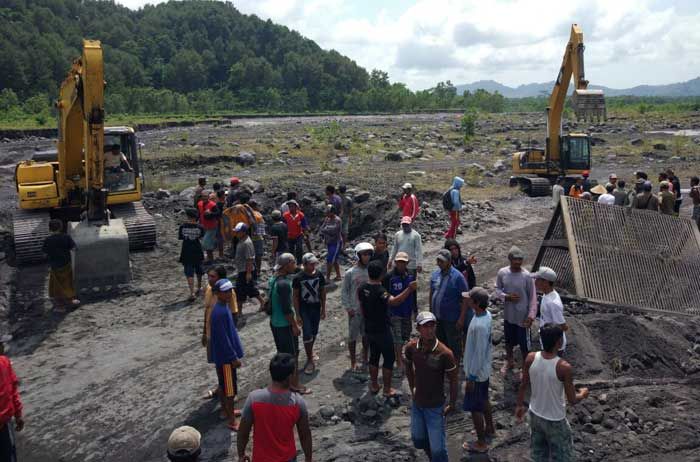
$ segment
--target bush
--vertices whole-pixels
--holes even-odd
[[[464,135],[464,140],[467,141],[472,138],[475,134],[476,122],[478,117],[478,113],[473,110],[467,110],[463,115],[460,120],[461,124],[461,128]]]

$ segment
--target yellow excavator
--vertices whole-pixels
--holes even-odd
[[[573,24],[561,67],[546,110],[547,120],[547,136],[544,149],[537,147],[528,147],[523,151],[514,153],[512,159],[513,175],[510,180],[510,186],[519,186],[523,192],[532,197],[550,195],[551,187],[558,177],[565,177],[565,189],[575,182],[575,178],[590,170],[591,160],[591,139],[587,133],[574,133],[562,134],[562,115],[570,81],[573,75],[575,87],[572,97],[573,110],[578,120],[605,120],[607,116],[603,90],[589,90],[584,70],[584,53],[583,32],[577,24]]]
[[[15,177],[19,206],[13,217],[14,260],[20,267],[46,260],[42,250],[43,241],[48,234],[48,222],[53,218],[62,220],[76,244],[73,256],[73,270],[76,289],[105,288],[129,282],[131,278],[129,259],[129,249],[153,248],[156,241],[155,221],[141,203],[143,177],[139,163],[139,144],[133,128],[127,127],[104,127],[104,96],[103,55],[100,41],[84,40],[82,56],[75,59],[68,75],[61,85],[56,105],[58,112],[58,133],[57,150],[37,153],[32,159],[20,162],[16,167]]]

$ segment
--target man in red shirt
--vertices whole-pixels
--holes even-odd
[[[411,183],[405,183],[402,187],[403,193],[400,199],[398,204],[399,208],[402,212],[402,217],[409,216],[414,222],[419,212],[420,211],[418,199],[412,191],[413,187]]]
[[[22,405],[18,390],[18,380],[13,370],[11,362],[8,357],[4,355],[4,344],[11,340],[12,336],[7,335],[0,337],[0,462],[11,462],[16,460],[16,455],[14,443],[15,440],[14,433],[11,423],[13,416],[15,420],[14,430],[18,432],[22,431],[24,424],[22,416]]]
[[[216,204],[216,195],[212,193],[207,196],[202,195],[202,200],[198,201],[199,222],[205,232],[201,243],[203,249],[206,253],[207,257],[207,262],[210,263],[214,260],[213,251],[217,246],[216,235],[219,224],[219,218],[221,214]]]
[[[290,391],[290,379],[296,369],[295,358],[287,353],[277,353],[272,359],[269,366],[272,382],[268,387],[253,391],[248,395],[243,410],[237,438],[237,451],[240,462],[250,462],[250,458],[245,454],[252,428],[254,432],[252,462],[281,462],[295,460],[297,452],[294,435],[294,426],[296,428],[305,457],[305,462],[312,462],[312,439],[306,403],[301,395]]]
[[[308,227],[307,221],[303,213],[299,209],[298,204],[294,199],[287,202],[289,210],[283,214],[283,219],[288,228],[288,242],[289,252],[295,256],[298,265],[300,265],[303,252],[304,235]]]

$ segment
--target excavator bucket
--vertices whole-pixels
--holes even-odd
[[[574,112],[578,120],[589,121],[603,121],[607,119],[606,106],[603,91],[601,90],[575,90],[572,96],[572,104]]]
[[[78,222],[70,222],[69,233],[77,245],[73,255],[73,272],[76,291],[80,292],[85,290],[110,288],[131,282],[131,272],[129,258],[129,241],[125,223],[120,219],[111,219],[107,225],[103,224],[97,225],[86,221]]]

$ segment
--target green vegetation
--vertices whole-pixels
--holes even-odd
[[[465,142],[469,141],[475,134],[475,129],[477,117],[477,112],[472,109],[468,109],[463,115],[460,120],[462,132],[463,132]]]

